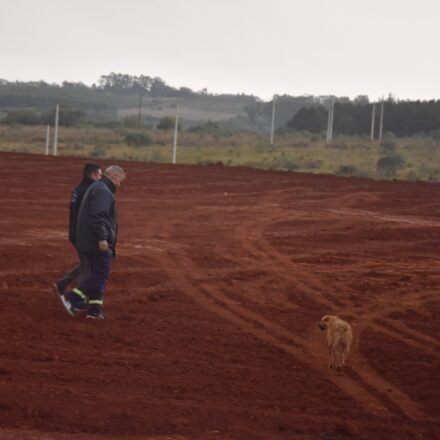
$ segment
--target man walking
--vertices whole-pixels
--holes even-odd
[[[61,302],[69,314],[74,317],[78,306],[86,300],[88,303],[87,318],[104,319],[102,311],[104,291],[106,283],[110,274],[111,258],[116,256],[116,247],[118,228],[117,221],[116,202],[114,194],[121,184],[125,177],[125,173],[121,167],[112,165],[105,170],[102,178],[90,186],[83,199],[79,212],[76,231],[76,246],[80,254],[87,259],[90,266],[90,275],[74,289],[60,296]]]
[[[75,187],[72,193],[69,208],[69,240],[75,248],[77,220],[80,206],[84,196],[89,187],[96,181],[100,179],[102,175],[102,171],[99,165],[91,163],[85,163],[83,170],[83,178],[79,185]],[[87,259],[82,257],[80,253],[80,264],[75,267],[68,272],[60,279],[55,282],[53,286],[57,293],[61,295],[70,283],[78,277],[78,283],[80,283],[89,275],[90,271]]]

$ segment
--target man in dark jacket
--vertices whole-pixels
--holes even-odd
[[[84,196],[79,212],[77,224],[75,245],[81,255],[86,257],[90,265],[91,273],[77,288],[60,296],[61,301],[69,314],[74,317],[78,305],[85,301],[88,302],[87,318],[103,319],[102,309],[105,286],[110,273],[111,260],[116,254],[116,246],[118,230],[116,204],[114,194],[125,178],[125,173],[121,167],[113,165],[106,169],[102,178],[91,185]]]
[[[89,187],[96,181],[100,179],[102,175],[102,171],[99,165],[91,163],[85,163],[83,171],[83,178],[79,185],[75,187],[72,192],[69,210],[69,240],[75,247],[76,235],[77,219],[82,200]],[[88,260],[80,255],[80,264],[75,267],[65,274],[64,277],[56,281],[53,286],[57,293],[61,295],[70,283],[78,277],[78,283],[80,283],[89,275],[90,271],[88,264]]]

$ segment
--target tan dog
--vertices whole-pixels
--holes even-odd
[[[341,370],[349,353],[352,341],[352,330],[350,324],[340,319],[334,315],[324,315],[318,325],[322,332],[323,331],[327,330],[327,339],[329,350],[330,359],[329,368],[335,368],[339,375],[341,374]]]

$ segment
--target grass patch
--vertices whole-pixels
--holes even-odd
[[[305,133],[285,133],[275,138],[275,145],[270,145],[268,137],[252,133],[219,134],[195,131],[180,131],[178,139],[177,162],[187,164],[222,163],[229,166],[248,166],[269,169],[335,174],[342,176],[357,176],[385,179],[394,178],[408,180],[440,181],[440,139],[422,136],[407,138],[394,138],[383,143],[373,142],[364,137],[337,136],[333,144],[327,145],[322,137]],[[72,128],[60,127],[58,149],[59,155],[101,158],[107,158],[166,163],[170,163],[172,159],[173,131],[146,129],[136,132],[136,142],[126,136],[133,131],[122,128],[98,128],[92,127]],[[46,126],[0,126],[0,150],[44,154]],[[51,146],[53,139],[53,133],[51,133]]]

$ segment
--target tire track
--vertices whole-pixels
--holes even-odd
[[[320,376],[324,377],[335,385],[346,395],[364,407],[366,411],[376,414],[392,414],[399,413],[413,419],[426,419],[422,410],[406,394],[377,375],[363,359],[355,347],[357,361],[351,360],[355,373],[342,378],[331,375],[323,366],[322,358],[315,354],[322,352],[322,344],[311,336],[304,339],[291,333],[286,329],[239,304],[210,283],[202,269],[192,262],[191,256],[186,254],[192,250],[183,246],[164,246],[155,259],[167,273],[172,282],[196,303],[205,309],[228,321],[262,341],[282,350],[301,362],[305,360],[308,367]],[[241,241],[243,249],[257,260],[259,265],[269,261],[277,264],[280,277],[291,282],[292,272],[292,261],[268,243],[264,236],[264,226],[282,218],[289,219],[290,215],[276,213],[273,208],[273,201],[271,197],[271,215],[254,221],[239,225],[234,232],[235,238]],[[327,286],[313,278],[303,268],[299,271],[296,265],[293,273],[296,278],[295,284],[306,292],[313,294],[313,299],[323,307],[334,310],[333,298],[323,295]],[[173,222],[155,224],[155,233],[172,240],[174,226]],[[227,255],[228,241],[215,248],[215,252]],[[242,239],[250,229],[252,233],[252,239]],[[254,210],[254,214],[265,207],[263,200],[258,210]],[[289,272],[289,278],[282,276],[283,271]],[[382,390],[392,390],[387,395]],[[186,220],[179,217],[179,222]]]
[[[433,355],[440,358],[440,354],[439,350],[440,346],[438,342],[432,338],[410,329],[400,323],[390,324],[388,319],[375,320],[373,327],[383,333],[403,342],[414,349],[428,352]]]
[[[290,282],[293,274],[295,279],[294,283],[300,290],[313,295],[313,299],[317,302],[325,309],[334,309],[334,303],[329,298],[322,294],[322,290],[323,286],[314,279],[307,275],[305,271],[299,269],[299,265],[292,263],[291,259],[277,251],[266,242],[264,236],[264,225],[260,222],[253,222],[240,225],[235,229],[234,234],[237,240],[240,240],[245,251],[257,256],[260,261],[269,261],[278,263],[278,267],[283,269],[278,272],[280,278]],[[280,221],[280,219],[291,219],[290,215],[278,216],[271,215],[267,223],[270,224],[273,220]],[[247,229],[252,229],[254,233],[252,239],[248,238],[244,239]],[[320,289],[321,291],[319,296],[315,295]],[[283,273],[289,273],[288,277]],[[307,281],[303,281],[306,277]]]
[[[322,367],[322,361],[316,355],[309,352],[305,353],[303,340],[293,335],[283,328],[276,325],[251,311],[232,303],[216,289],[209,289],[209,295],[193,283],[186,274],[195,273],[196,268],[182,255],[171,256],[162,254],[161,258],[164,269],[168,270],[168,275],[179,288],[199,305],[211,312],[232,323],[247,333],[252,334],[260,340],[282,350],[301,362],[306,362],[309,367],[320,376],[324,376],[344,393],[354,401],[358,402],[364,409],[371,413],[378,414],[388,413],[394,409],[388,402],[379,401],[363,388],[346,377],[342,378],[329,375],[326,368]],[[299,348],[283,341],[283,337],[298,343],[304,348]],[[180,270],[169,271],[170,267],[177,267],[181,264]],[[229,309],[225,307],[222,303],[228,303]]]
[[[330,381],[346,395],[358,403],[368,412],[375,414],[394,413],[398,412],[412,418],[422,418],[423,414],[417,408],[413,408],[411,404],[402,405],[377,392],[377,397],[371,394],[366,388],[371,387],[376,388],[367,381],[368,385],[360,384],[346,376],[342,378],[331,375],[323,364],[322,359],[317,354],[320,350],[313,345],[309,346],[308,341],[293,334],[284,328],[270,321],[238,304],[225,295],[218,289],[208,283],[201,286],[199,281],[195,281],[194,278],[201,280],[205,278],[199,269],[186,254],[179,249],[163,253],[158,256],[162,266],[172,281],[187,295],[202,307],[230,322],[264,342],[282,350],[301,362],[305,362],[314,372]],[[172,238],[172,225],[168,224],[165,235]],[[387,383],[379,383],[376,387],[384,386],[389,389],[393,387]],[[396,397],[405,400],[405,396],[403,396],[396,390]],[[162,229],[161,234],[165,234]]]
[[[356,363],[356,371],[360,379],[367,387],[372,388],[386,401],[390,401],[399,408],[406,415],[411,418],[416,419],[424,418],[425,416],[423,412],[416,403],[405,393],[381,377],[371,368],[365,362],[364,364]],[[276,261],[280,266],[290,272],[292,268],[292,264],[291,260],[268,243],[264,236],[264,225],[260,223],[254,225],[254,238],[255,242],[246,243],[245,247],[257,248],[259,255],[265,255],[267,259]],[[335,303],[340,307],[345,307],[344,303],[340,301],[335,301],[326,295],[323,299],[323,292],[328,288],[310,277],[304,270],[298,275],[307,282],[300,287],[307,289],[306,285],[312,285],[316,288],[311,290],[315,294],[312,298],[330,310],[335,310]],[[278,222],[282,216],[275,216],[272,214],[269,219],[277,219]],[[388,395],[384,395],[380,390],[392,390]],[[425,346],[412,342],[419,348],[427,349]],[[361,353],[357,349],[357,357],[362,358]],[[311,342],[310,337],[305,343],[305,347]],[[408,343],[407,339],[400,337],[398,338]],[[369,326],[376,324],[373,322],[369,322]],[[362,327],[359,331],[359,338],[362,332]],[[319,293],[320,298],[316,298],[316,293]],[[284,218],[289,217],[284,214]],[[258,245],[254,244],[258,241]],[[298,272],[296,267],[296,274]]]

